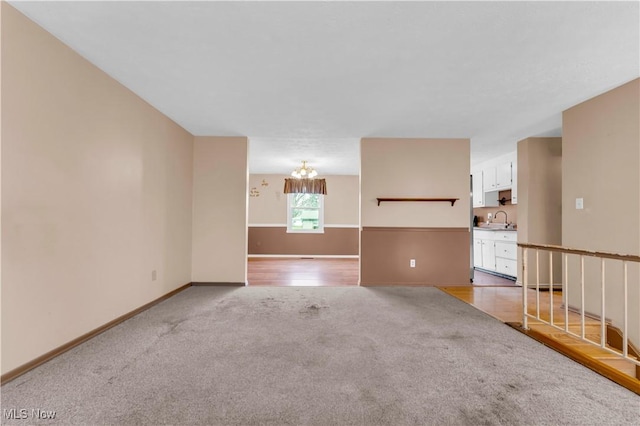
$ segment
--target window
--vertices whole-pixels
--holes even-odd
[[[316,233],[324,233],[324,218],[323,201],[324,195],[319,194],[299,193],[289,193],[287,201],[288,205],[288,213],[287,232]]]

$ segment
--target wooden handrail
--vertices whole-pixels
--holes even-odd
[[[378,206],[379,206],[381,202],[450,202],[452,207],[456,201],[460,198],[377,198]]]
[[[605,252],[593,251],[569,248],[555,245],[521,243],[516,244],[520,247],[526,248],[539,249],[547,251],[573,254],[594,257],[613,259],[636,262],[640,262],[640,256],[620,254]]]

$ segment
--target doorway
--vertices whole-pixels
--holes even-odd
[[[327,189],[318,208],[315,204],[299,206],[290,199],[303,194],[284,194],[285,175],[267,174],[249,174],[249,210],[247,256],[247,281],[249,285],[322,286],[358,285],[359,273],[360,228],[359,223],[359,200],[360,192],[358,175],[328,175],[324,177]]]

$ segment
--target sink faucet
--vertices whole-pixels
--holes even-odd
[[[505,215],[505,219],[504,223],[506,227],[508,225],[508,221],[507,214],[505,211],[501,210],[499,211],[497,211],[494,215],[494,219],[496,219],[498,213],[502,213]]]

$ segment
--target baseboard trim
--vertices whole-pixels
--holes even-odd
[[[242,287],[246,286],[246,282],[193,282],[192,281],[191,286],[227,286],[238,287]]]
[[[4,385],[14,379],[79,345],[106,331],[163,301],[190,287],[194,283],[188,283],[142,306],[119,317],[91,331],[56,348],[0,376],[0,384]]]
[[[311,254],[307,255],[295,254],[297,255],[275,254],[248,254],[248,258],[273,258],[275,259],[280,258],[284,259],[305,258],[324,258],[329,259],[333,258],[338,259],[358,259],[360,255],[313,255]]]
[[[286,223],[284,224],[248,224],[248,228],[263,228],[268,227],[287,228],[287,224]],[[352,228],[359,229],[361,225],[347,224],[324,224],[324,228]]]
[[[469,282],[467,282],[460,284],[451,283],[445,284],[431,284],[423,282],[403,282],[399,283],[387,282],[360,282],[358,286],[367,287],[403,287],[401,286],[410,287],[467,287],[471,285]]]
[[[513,276],[505,274],[500,273],[500,272],[489,270],[483,268],[477,267],[474,266],[474,270],[477,270],[481,272],[496,276],[502,278],[508,279],[517,283],[517,278]]]

